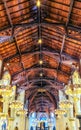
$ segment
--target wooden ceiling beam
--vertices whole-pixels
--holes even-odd
[[[38,92],[36,91],[32,96],[32,97],[29,101],[29,105],[32,104],[33,100],[34,100],[36,95],[37,95]]]
[[[55,82],[59,82],[58,83],[62,85],[60,86],[59,86],[61,90],[61,86],[63,88],[62,84],[64,83],[62,82],[57,79],[55,81],[55,77],[54,79],[49,77],[43,77],[43,79],[39,78],[41,79],[37,78],[36,78],[29,80],[29,84],[30,83],[32,82],[33,84],[37,82],[38,85],[38,82],[42,82],[45,81],[47,83],[51,84],[53,86],[55,87],[54,88],[56,87],[57,90],[57,86],[55,86],[54,86],[54,81]],[[37,81],[36,82],[36,80],[37,80]],[[43,86],[42,85],[42,87],[43,87]]]
[[[13,29],[14,29],[13,26],[12,20],[10,16],[9,10],[8,9],[7,4],[5,0],[3,0],[4,6],[5,7],[8,18],[9,21],[12,28],[12,32],[12,34],[14,30]],[[15,41],[15,45],[17,50],[19,53],[19,54],[21,58],[21,54],[19,48],[17,44],[17,41],[15,37],[14,36]],[[13,34],[12,35],[13,37]]]
[[[4,4],[5,9],[8,17],[9,22],[11,27],[13,28],[13,26],[11,18],[8,10],[7,3],[5,0],[2,0]]]
[[[57,60],[57,55],[59,59],[59,55],[61,55],[57,52],[53,50],[53,51],[49,49],[50,50],[48,50],[43,47],[42,52],[44,54],[49,55],[47,56],[55,58],[58,62],[59,60],[58,58]],[[32,50],[28,52],[21,52],[22,55],[32,55],[32,56],[40,53],[39,50],[35,51],[33,50],[32,52]],[[66,54],[62,53],[62,56],[66,58],[64,59],[71,60],[72,60],[76,62],[79,60],[74,58],[73,58],[70,56]],[[18,52],[17,54],[14,55],[5,59],[4,60],[5,63],[9,62],[10,60],[14,58],[19,56]]]
[[[4,6],[5,7],[8,18],[9,21],[12,28],[12,37],[14,34],[14,29],[11,17],[10,16],[10,15],[7,4],[5,0],[3,0]],[[24,70],[24,66],[21,60],[21,52],[17,43],[17,40],[15,35],[14,37],[13,37],[15,41],[15,45],[18,53],[19,53],[20,61],[22,69]]]
[[[43,78],[42,81],[45,81],[46,82],[54,88],[58,90],[61,89],[65,88],[64,87],[63,83],[58,82],[57,79],[55,82],[54,79],[49,79]],[[29,81],[29,86],[32,86],[35,82],[40,82],[41,80],[42,79],[34,79]],[[26,90],[25,88],[26,92],[29,88],[28,86]],[[23,86],[23,85],[24,84],[20,85]],[[31,88],[32,87],[30,87],[30,88]]]
[[[37,102],[36,106],[40,107],[42,106],[40,105],[44,105],[42,107],[44,107],[48,106],[49,108],[49,105],[47,105],[51,103],[46,103],[44,102],[45,103],[38,102],[40,103]],[[37,109],[35,107],[35,104],[33,104],[29,106],[29,109],[33,108]]]
[[[14,30],[16,28],[22,27],[23,28],[31,28],[33,26],[37,26],[40,24],[38,22],[32,21],[34,22],[26,23],[13,24],[13,26]],[[64,23],[56,22],[49,22],[45,20],[41,22],[40,25],[41,27],[42,25],[47,26],[54,27],[55,26],[59,27],[63,27],[65,30],[66,26]],[[81,28],[79,27],[77,27],[73,25],[70,24],[72,23],[68,23],[67,29],[69,29],[73,30],[77,32],[77,31],[81,32]],[[11,28],[13,27],[11,25],[9,25],[5,27],[0,29],[0,32],[4,31]]]
[[[69,78],[70,76],[70,74],[66,74],[68,73],[62,71],[63,70],[59,70],[57,71],[57,70],[53,68],[53,69],[45,67],[42,67],[42,70],[44,74],[44,70],[48,72],[48,71],[52,71],[52,69],[54,73],[56,73],[56,76],[58,71],[58,74],[61,72],[61,73]],[[29,73],[25,76],[28,77],[31,75],[32,75],[32,70],[33,72],[38,71],[36,72],[41,71],[41,68],[37,67],[35,68],[33,68],[27,71],[26,73]],[[53,77],[51,78],[50,74],[47,78],[47,74],[45,78],[45,75],[43,78],[52,80],[55,80],[55,78],[58,79],[55,77]],[[35,76],[34,79],[36,78],[37,79]],[[29,78],[28,81],[30,81]],[[25,69],[25,71],[26,71],[26,70]],[[13,75],[12,74],[12,76],[13,76]],[[16,76],[17,76],[17,75],[16,74]],[[39,77],[38,76],[38,78],[39,78]],[[15,82],[16,82],[16,81],[15,80]],[[62,83],[62,82],[61,81],[61,83]],[[54,71],[55,71],[55,72],[54,72]],[[53,78],[54,78],[54,79],[53,79]]]
[[[37,105],[41,103],[41,99],[42,97],[40,97],[36,99],[35,103],[36,102]],[[43,100],[43,103],[46,103],[47,104],[49,103],[49,100],[47,102],[43,96],[44,100]],[[40,99],[39,99],[40,98]],[[33,105],[34,105],[34,104]]]
[[[73,30],[77,32],[81,32],[81,27],[79,26],[80,27],[70,24],[72,23],[69,23],[67,28]]]
[[[70,21],[71,14],[75,0],[70,0],[70,5],[68,15],[67,19],[66,26],[67,27]]]
[[[42,97],[41,96],[35,98],[35,100],[30,105],[30,107],[33,106],[36,103],[37,105],[41,103],[41,99],[42,99]],[[48,96],[47,97],[45,95],[43,96],[43,103],[49,104],[49,103],[54,103],[54,101],[52,102]],[[34,102],[35,101],[35,102]]]
[[[44,40],[46,36],[47,37],[48,35],[49,39],[53,40],[51,39],[61,42],[60,38],[59,40],[58,37],[54,36],[50,34],[46,34],[46,32],[44,32],[44,35],[42,37]],[[80,42],[81,40],[81,39],[74,37],[68,34],[67,33],[66,38],[69,38],[76,41],[76,42]],[[62,35],[63,38],[64,35],[66,34]]]
[[[55,99],[53,99],[52,95],[47,91],[46,90],[46,95],[51,99],[49,100],[53,103],[54,107],[56,104],[55,103]]]
[[[48,103],[42,102],[44,103],[40,102],[35,105],[42,107],[40,106],[44,107],[48,106],[49,108],[49,105],[47,105],[51,103]],[[32,104],[32,106],[33,106],[33,105]],[[31,109],[31,106],[30,107]]]
[[[50,27],[54,27],[55,26],[59,27],[59,26],[64,28],[65,30],[66,26],[64,23],[53,22],[55,23],[51,22],[44,21],[40,23],[42,24],[41,25],[47,26],[48,25]],[[67,29],[70,29],[75,31],[78,32],[78,31],[81,32],[81,27],[78,27],[74,25],[71,25],[71,23],[68,23]]]
[[[31,28],[33,26],[38,26],[40,24],[37,22],[33,22],[35,21],[29,23],[25,23],[13,24],[13,26],[14,30],[16,28],[22,27],[23,28]],[[41,27],[43,25],[47,25],[50,26],[48,25],[53,26],[63,26],[64,28],[64,24],[56,22],[55,23],[51,23],[46,21],[40,23]],[[11,28],[13,27],[9,25],[4,28],[2,28],[1,27],[0,32],[10,28]]]
[[[64,35],[63,38],[61,48],[59,58],[59,64],[57,68],[57,79],[58,77],[58,72],[60,67],[62,63],[62,54],[64,47],[66,35]]]
[[[54,3],[52,2],[59,4],[66,6],[69,6],[67,4],[63,2],[63,3],[59,1],[59,2],[56,0],[47,0],[51,3],[51,2]],[[51,4],[51,5],[52,5],[53,4]]]
[[[47,38],[46,40],[44,43],[43,48],[46,48],[44,50],[50,51],[54,53],[60,54],[60,51],[55,49],[54,48],[49,46],[50,45],[46,46],[48,45],[45,45],[45,42],[48,42]],[[78,62],[78,58],[64,52],[63,51],[62,55],[69,59],[70,57],[72,61],[73,60],[75,60],[73,61]],[[43,40],[44,40],[44,39],[43,38]]]
[[[32,70],[33,72],[37,71],[41,71],[41,68],[37,67],[35,68],[29,69],[27,72],[27,77],[32,74]],[[42,67],[42,71],[44,72],[44,70],[47,71],[53,71],[54,73],[58,73],[57,72],[56,68],[52,68],[48,67],[50,68],[46,67]],[[60,73],[61,71],[63,75],[70,76],[70,74],[68,74],[68,73],[61,70],[59,70]]]
[[[62,85],[60,83],[56,84],[56,82],[52,83],[53,85],[49,85],[48,88],[46,86],[44,87],[45,89],[49,90],[49,89],[52,89],[54,91],[51,93],[54,94],[56,97],[58,94],[55,94],[55,93],[59,93],[57,91],[61,89],[64,89],[64,86]],[[36,85],[33,85],[34,82],[32,82],[32,86],[27,86],[27,87],[25,86],[25,87],[21,85],[20,88],[24,89],[26,93],[27,94],[29,91],[34,91],[34,88],[36,90],[36,89],[40,88],[39,86]],[[29,97],[29,95],[27,97]],[[54,93],[54,92],[56,92]],[[50,90],[51,91],[51,90]],[[31,93],[30,93],[31,94]]]

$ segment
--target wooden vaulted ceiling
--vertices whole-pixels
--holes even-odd
[[[48,111],[46,112],[52,111],[57,107],[57,103],[59,99],[58,96],[58,91],[59,89],[63,89],[64,87],[68,82],[73,71],[75,67],[79,65],[79,59],[81,51],[81,1],[79,0],[41,0],[41,5],[39,8],[36,6],[37,0],[0,0],[0,54],[4,62],[4,66],[6,66],[10,72],[10,73],[12,77],[12,84],[16,84],[18,89],[25,89],[26,91],[26,99],[28,99],[29,103],[29,111]],[[42,43],[40,45],[38,42],[39,39],[42,39]],[[38,61],[42,60],[43,64],[40,65]]]

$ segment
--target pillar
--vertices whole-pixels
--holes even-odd
[[[70,130],[77,130],[76,127],[76,119],[74,118],[70,118],[69,121],[69,126]]]
[[[14,86],[16,85],[12,86],[12,101],[16,100],[15,99],[16,93],[16,86]]]
[[[8,113],[9,104],[9,100],[8,97],[4,96],[3,97],[3,113]]]
[[[61,101],[66,100],[66,96],[62,90],[59,90],[59,101]]]
[[[26,122],[25,120],[25,126],[26,130],[29,130],[29,117],[27,115],[25,118]]]
[[[8,130],[13,130],[13,126],[14,118],[8,118]]]
[[[72,103],[72,107],[71,107],[68,109],[69,117],[72,118],[74,117],[73,110],[73,105]],[[69,96],[69,101],[73,103],[73,98],[73,97],[69,95],[68,98]]]
[[[25,120],[26,122],[25,118],[25,114],[20,114],[19,126],[19,130],[25,130]]]
[[[81,130],[81,115],[78,115],[76,116],[79,121],[79,126],[78,130]]]
[[[56,130],[65,130],[66,126],[67,119],[64,117],[64,115],[60,116],[59,115],[56,119]]]
[[[11,108],[13,107],[9,108],[11,109],[11,118],[14,118],[15,112],[15,108]]]
[[[24,105],[25,97],[25,90],[20,89],[19,92],[19,96],[18,94],[17,100],[23,103]]]
[[[76,101],[74,101],[75,114],[76,115],[80,114],[81,113],[80,106],[80,95],[77,95],[78,100]]]

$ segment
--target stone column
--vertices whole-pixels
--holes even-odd
[[[74,118],[69,118],[69,126],[70,130],[77,130],[76,127],[76,119]]]
[[[77,95],[77,101],[74,100],[74,105],[75,111],[75,115],[77,115],[81,113],[80,106],[80,95]]]
[[[9,103],[9,98],[5,96],[3,96],[3,113],[8,113]]]
[[[70,109],[69,107],[67,114],[68,112],[67,118],[68,122],[68,126],[70,130],[76,130],[76,121],[73,115],[73,107],[71,107]]]
[[[13,126],[14,118],[8,118],[8,130],[13,130]]]
[[[63,91],[61,90],[59,90],[59,101],[67,100],[66,99],[66,97]]]
[[[11,110],[11,117],[15,117],[16,116],[16,112],[20,110],[23,110],[23,104],[20,102],[16,100],[12,102],[11,102],[10,106]]]
[[[72,102],[72,107],[68,108],[69,117],[72,118],[73,118],[74,114],[73,116],[73,96],[72,98],[69,94],[69,101]]]
[[[20,114],[20,118],[19,125],[19,130],[25,130],[25,120],[26,122],[25,118],[25,114]]]
[[[11,112],[11,116],[10,114],[11,118],[14,118],[15,114],[15,108],[10,108]]]
[[[12,101],[16,100],[15,99],[16,93],[16,86],[14,86],[16,85],[12,86]]]
[[[58,116],[56,119],[56,130],[65,130],[66,125],[66,121],[67,119],[62,115],[63,116]]]
[[[26,118],[26,130],[29,130],[29,119],[27,115]]]
[[[78,115],[76,116],[79,121],[79,126],[78,130],[81,130],[81,115]]]
[[[5,87],[7,88],[2,89],[2,93],[3,101],[3,113],[8,113],[9,106],[10,100],[11,102],[12,91],[11,87],[7,87],[9,88]]]

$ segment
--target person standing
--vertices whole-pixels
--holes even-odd
[[[2,128],[2,130],[6,130],[6,123],[7,122],[3,121]]]

